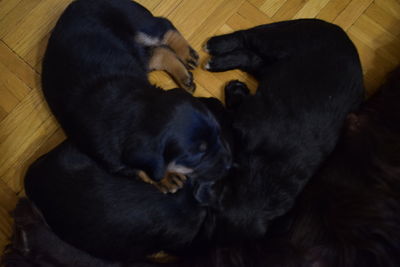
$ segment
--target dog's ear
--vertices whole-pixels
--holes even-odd
[[[216,180],[204,180],[199,177],[191,181],[193,189],[193,195],[200,205],[212,207],[216,207],[221,208],[224,204],[220,202],[226,198],[230,198],[228,197],[225,196],[231,194],[230,188],[226,186],[226,182],[225,178],[220,179]]]
[[[208,206],[213,206],[214,202],[215,204],[217,200],[217,195],[215,190],[213,187],[215,183],[215,181],[196,181],[194,187],[193,193],[194,197],[201,205]]]

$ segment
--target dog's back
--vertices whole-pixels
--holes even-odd
[[[286,236],[298,247],[305,248],[307,257],[317,266],[330,267],[340,266],[345,267],[391,267],[400,266],[400,258],[398,254],[400,250],[400,120],[400,108],[398,104],[400,97],[400,69],[396,69],[391,75],[380,91],[365,103],[359,111],[348,116],[346,129],[335,151],[303,192],[293,211],[286,216],[292,224],[289,228],[291,233]]]
[[[337,26],[320,20],[310,19],[303,19],[263,25],[250,29],[214,37],[208,41],[207,48],[211,50],[210,69],[214,70],[216,63],[223,63],[227,65],[224,70],[234,67],[249,71],[260,82],[255,95],[244,95],[233,110],[233,124],[237,145],[235,154],[238,170],[228,182],[233,184],[230,192],[228,185],[222,202],[226,207],[223,212],[222,229],[232,231],[228,236],[234,236],[236,232],[243,232],[239,228],[245,229],[250,237],[263,236],[267,229],[267,222],[285,214],[293,205],[298,195],[334,149],[348,113],[357,109],[362,101],[364,91],[362,73],[359,57],[354,45],[344,31]],[[230,96],[239,86],[233,87],[226,86],[226,95]],[[225,44],[237,46],[229,51],[219,50]]]
[[[194,261],[189,260],[185,266],[246,267],[276,266],[283,267],[389,267],[400,266],[400,113],[400,68],[393,72],[387,81],[374,96],[367,100],[357,112],[349,114],[346,125],[337,147],[299,196],[290,212],[284,216],[274,221],[264,241],[244,243],[237,246],[215,247]]]
[[[50,227],[64,241],[95,256],[110,260],[131,260],[142,259],[147,255],[163,250],[172,251],[180,248],[191,242],[200,230],[205,216],[205,208],[201,207],[193,197],[192,188],[189,181],[179,192],[172,195],[161,194],[153,185],[145,183],[137,178],[127,179],[123,177],[109,174],[89,157],[80,151],[70,141],[66,141],[38,160],[28,169],[25,179],[25,188],[28,198],[39,208]]]

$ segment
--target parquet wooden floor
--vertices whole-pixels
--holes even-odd
[[[0,252],[8,240],[12,226],[12,221],[9,215],[23,189],[23,175],[30,163],[40,155],[48,151],[63,140],[65,136],[49,110],[41,94],[40,83],[41,61],[49,34],[58,17],[71,0],[0,0]],[[168,17],[198,51],[207,37],[270,22],[298,18],[320,18],[338,24],[346,30],[359,50],[364,70],[366,86],[370,93],[381,83],[383,75],[400,63],[400,0],[140,0],[140,2],[155,14]],[[198,69],[194,71],[197,88],[196,95],[222,97],[222,84],[230,79],[237,78],[250,82],[254,89],[255,83],[242,73],[236,71],[214,74]],[[151,75],[152,81],[165,88],[173,88],[174,84],[165,73],[155,73]],[[200,52],[202,63],[206,58],[206,53]]]

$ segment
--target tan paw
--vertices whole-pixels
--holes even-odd
[[[179,189],[183,187],[185,182],[188,178],[184,175],[179,173],[172,172],[168,172],[165,176],[161,181],[157,182],[152,179],[143,171],[139,171],[138,173],[138,177],[143,181],[150,184],[154,185],[158,190],[165,194],[168,193],[176,193]]]

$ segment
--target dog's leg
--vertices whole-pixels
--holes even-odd
[[[138,177],[143,181],[150,184],[154,185],[157,189],[165,194],[168,193],[173,193],[177,192],[180,188],[182,188],[187,178],[185,175],[177,173],[169,172],[165,175],[165,176],[161,181],[157,182],[150,178],[145,172],[141,171],[138,172]]]
[[[199,57],[197,52],[190,46],[188,42],[180,33],[169,20],[161,17],[154,17],[149,22],[140,26],[138,32],[135,37],[135,41],[143,45],[148,47],[167,46],[173,50],[181,62],[189,69],[194,69],[198,64]]]
[[[231,53],[222,54],[215,56],[211,57],[211,59],[205,64],[204,68],[207,70],[217,72],[229,70],[234,69],[240,69],[250,73],[254,73],[263,66],[263,60],[259,56],[252,52],[248,50],[238,50]]]
[[[160,47],[156,47],[152,49],[152,53],[151,57],[149,61],[149,67],[148,65],[149,70],[163,70],[169,73],[181,87],[188,91],[188,92],[193,93],[195,89],[195,84],[193,80],[193,76],[191,72],[188,71],[183,63],[181,62],[173,51],[167,47],[162,46]]]
[[[228,34],[211,37],[204,46],[204,50],[211,55],[219,55],[228,53],[236,50],[240,50],[245,48],[245,47],[242,34],[239,32],[236,32]]]
[[[291,46],[291,43],[286,41],[288,34],[293,34],[293,29],[292,32],[290,26],[299,23],[296,21],[283,21],[280,22],[262,25],[246,30],[242,30],[222,35],[214,36],[209,39],[204,46],[204,50],[211,55],[219,55],[224,54],[238,50],[246,49],[257,53],[265,51],[267,53],[271,52],[271,43],[279,42],[277,48],[281,48],[282,43],[287,43]],[[280,49],[277,50],[273,49],[272,53],[279,52]],[[276,45],[272,45],[274,49]]]
[[[194,69],[198,64],[199,57],[197,52],[191,47],[187,41],[177,30],[173,29],[168,31],[167,31],[164,36],[162,42],[163,45],[167,45],[169,47],[175,52],[177,56],[185,65],[188,69]]]
[[[225,101],[227,109],[235,109],[242,101],[244,97],[250,94],[250,92],[246,84],[237,80],[233,80],[229,82],[228,82],[224,89],[225,91]]]

